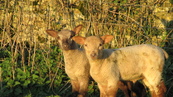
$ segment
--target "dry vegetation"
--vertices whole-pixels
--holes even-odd
[[[173,55],[172,49],[173,45],[173,1],[171,0],[0,0],[0,95],[5,96],[18,96],[20,95],[28,97],[33,96],[53,96],[58,95],[62,97],[70,95],[70,88],[69,79],[64,72],[64,68],[63,57],[60,49],[56,45],[56,41],[52,38],[48,37],[45,31],[47,29],[52,29],[57,30],[74,28],[77,24],[83,24],[84,28],[80,34],[82,36],[111,34],[115,36],[113,42],[106,47],[115,48],[124,47],[130,45],[146,43],[157,45],[165,48],[169,52],[170,56],[166,63],[165,69],[163,73],[164,79],[168,88],[167,97],[172,97],[173,93],[173,58],[171,55]],[[90,83],[88,95],[92,97],[98,96],[98,90],[94,83]],[[122,96],[121,92],[119,97]]]

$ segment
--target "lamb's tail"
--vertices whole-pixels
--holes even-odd
[[[163,49],[162,50],[166,59],[168,59],[169,56],[167,52]]]

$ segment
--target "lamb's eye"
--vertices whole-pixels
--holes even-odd
[[[55,38],[60,39],[60,37],[58,36]]]
[[[71,35],[70,38],[71,38],[75,35]]]
[[[102,46],[101,42],[99,45],[100,46]]]

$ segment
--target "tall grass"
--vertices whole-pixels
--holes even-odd
[[[101,35],[110,34],[115,36],[115,37],[112,43],[105,47],[114,48],[124,47],[130,45],[146,43],[153,44],[165,48],[171,56],[166,62],[163,74],[168,90],[167,97],[172,97],[173,93],[173,64],[172,49],[173,41],[172,36],[173,20],[172,16],[173,12],[171,3],[167,0],[150,1],[142,0],[1,0],[0,3],[0,95],[5,97],[10,96],[24,96],[29,97],[42,96],[40,97],[49,96],[66,97],[71,95],[71,87],[69,81],[69,79],[65,73],[64,68],[64,63],[62,53],[57,45],[57,41],[48,36],[45,32],[46,29],[52,29],[57,30],[66,29],[70,29],[79,24],[83,24],[84,26],[80,35],[84,36],[95,35]],[[97,86],[92,80],[89,87],[88,96],[91,97],[97,97],[99,93]],[[118,97],[123,97],[123,94],[120,92]]]

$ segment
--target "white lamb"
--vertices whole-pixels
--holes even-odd
[[[84,45],[85,52],[90,64],[90,74],[97,83],[100,90],[100,97],[115,97],[118,88],[118,84],[119,80],[129,80],[134,82],[140,79],[144,82],[144,83],[149,89],[151,93],[152,97],[163,97],[165,92],[166,92],[166,88],[163,81],[162,80],[162,75],[163,67],[165,62],[165,58],[168,58],[168,54],[162,49],[156,46],[147,44],[138,45],[121,48],[114,51],[114,50],[107,49],[103,50],[103,44],[107,43],[111,41],[113,37],[112,35],[104,35],[106,36],[98,37],[94,36],[86,37],[77,36],[73,37],[73,40],[79,44]]]

